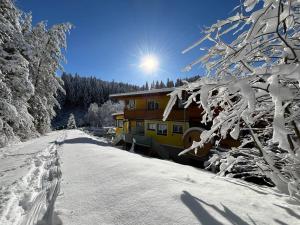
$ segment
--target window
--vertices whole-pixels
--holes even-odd
[[[156,128],[156,124],[154,123],[148,123],[148,130],[154,130],[155,132]]]
[[[123,120],[116,120],[116,124],[118,128],[123,128]]]
[[[135,109],[135,100],[131,99],[127,101],[127,109]]]
[[[144,122],[142,121],[137,121],[136,124],[137,127],[144,127]]]
[[[148,101],[148,110],[152,110],[150,111],[157,110],[159,107],[158,102],[157,102],[153,100],[149,100],[151,101]]]
[[[165,124],[158,124],[157,127],[157,135],[167,135],[167,125]]]
[[[173,133],[177,133],[182,134],[183,132],[183,125],[175,124],[173,126]]]

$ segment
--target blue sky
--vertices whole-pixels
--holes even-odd
[[[113,80],[142,85],[147,81],[182,78],[205,73],[199,65],[189,72],[181,72],[182,68],[202,54],[197,48],[183,56],[180,52],[201,37],[201,29],[206,25],[210,25],[218,20],[227,17],[232,9],[238,4],[240,0],[43,0],[17,0],[16,3],[19,8],[26,12],[32,11],[34,23],[45,19],[50,27],[54,23],[70,22],[75,26],[68,37],[68,47],[66,55],[68,62],[64,66],[66,72],[77,73],[83,76],[95,76],[104,80]],[[148,53],[153,54],[159,59],[160,69],[155,73],[147,74],[138,66],[143,55]]]

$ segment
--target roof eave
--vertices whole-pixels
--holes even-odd
[[[114,98],[125,98],[129,97],[144,96],[162,95],[164,94],[171,93],[174,89],[175,88],[171,88],[167,89],[155,90],[144,91],[136,92],[132,92],[116,94],[109,95],[109,97],[113,99]]]

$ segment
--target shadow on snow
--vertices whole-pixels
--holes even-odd
[[[67,139],[62,142],[65,144],[92,144],[102,146],[110,146],[109,144],[102,141],[97,140],[92,138],[86,137],[79,137],[77,138]],[[60,142],[59,144],[61,144]]]
[[[214,205],[208,203],[196,197],[195,197],[188,192],[187,191],[183,191],[181,195],[181,200],[191,211],[201,224],[206,225],[222,225],[223,223],[219,221],[212,215],[203,207],[203,204],[210,207],[220,214],[233,224],[238,225],[248,225],[248,223],[246,222],[236,214],[233,212],[227,207],[222,204],[223,208],[224,209],[221,209]]]
[[[290,215],[296,218],[300,221],[300,214],[298,214],[291,209],[287,207],[275,204],[274,205],[279,207],[283,209]]]

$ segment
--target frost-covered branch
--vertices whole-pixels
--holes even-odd
[[[300,197],[300,160],[299,120],[300,99],[299,93],[300,79],[299,50],[300,30],[299,15],[300,2],[296,0],[245,0],[243,6],[243,10],[225,20],[221,20],[204,30],[204,37],[182,52],[187,52],[206,41],[210,41],[212,45],[205,54],[186,67],[186,70],[199,63],[205,64],[209,76],[192,83],[187,83],[170,94],[170,100],[164,114],[166,120],[177,98],[181,99],[182,93],[186,92],[190,96],[186,102],[187,108],[193,101],[204,109],[201,122],[205,124],[212,122],[211,128],[202,132],[200,142],[194,142],[192,146],[181,153],[182,154],[196,149],[198,151],[208,142],[214,139],[225,139],[229,137],[240,140],[244,150],[248,149],[244,157],[253,154],[252,160],[273,182],[280,190],[291,195]],[[221,173],[243,161],[241,158],[226,160]],[[215,109],[220,110],[218,114],[213,113]],[[196,96],[200,96],[200,101],[196,101]],[[231,155],[242,150],[238,149]]]

